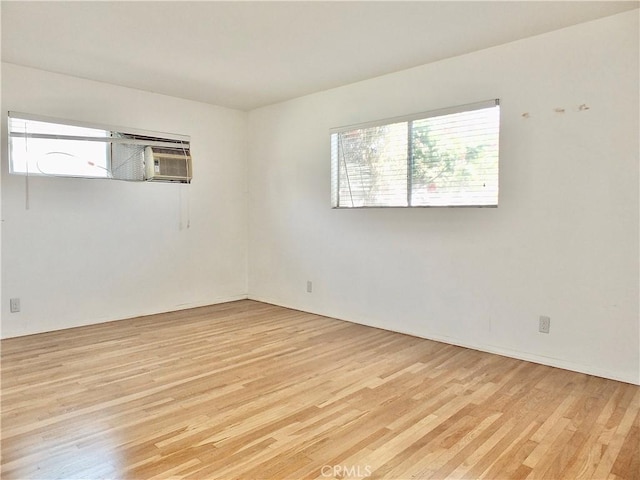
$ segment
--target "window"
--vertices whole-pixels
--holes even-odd
[[[498,100],[485,102],[383,121],[335,129],[331,133],[332,181],[332,207],[337,208],[382,207],[473,206],[498,206],[498,158],[500,113]]]
[[[132,180],[191,181],[190,141],[187,136],[92,125],[25,114],[9,112],[8,124],[9,134],[9,162],[10,172],[15,174]],[[149,169],[144,164],[153,162]]]
[[[11,172],[18,173],[40,175],[58,175],[92,177],[107,177],[109,169],[109,153],[108,144],[104,142],[110,133],[105,130],[95,129],[30,120],[22,118],[9,117]],[[86,141],[90,138],[103,141]]]

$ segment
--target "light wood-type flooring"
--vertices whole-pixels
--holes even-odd
[[[640,387],[467,349],[247,300],[178,312],[71,329],[2,341],[2,479],[294,479],[317,478],[451,479],[640,479]]]

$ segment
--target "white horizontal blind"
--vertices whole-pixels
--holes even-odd
[[[104,178],[108,177],[109,167],[109,149],[106,141],[110,133],[105,130],[58,124],[47,122],[37,121],[11,116],[9,120],[10,162],[10,172],[37,175],[63,175]],[[84,138],[92,138],[96,141],[85,141]]]
[[[190,155],[190,138],[186,136],[89,124],[13,112],[9,112],[8,124],[9,134],[9,160],[11,173],[33,175],[82,177],[89,178],[111,178],[125,180],[144,180],[144,147],[149,146],[160,147],[173,149],[186,157]]]
[[[444,206],[498,206],[499,105],[497,100],[486,102],[357,126],[334,129],[331,135],[332,149],[332,205],[338,208],[371,207]]]

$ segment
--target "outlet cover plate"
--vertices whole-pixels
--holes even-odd
[[[18,298],[11,298],[10,301],[10,309],[11,313],[15,313],[20,312],[20,299]]]
[[[539,332],[542,333],[549,334],[550,330],[550,317],[546,316],[540,316],[539,319]]]

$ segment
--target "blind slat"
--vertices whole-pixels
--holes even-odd
[[[411,116],[402,123],[393,118],[385,123],[375,122],[347,130],[335,129],[331,133],[332,171],[332,201],[334,207],[396,206],[463,205],[496,206],[498,201],[499,105],[497,101],[489,106],[487,102],[475,104],[471,110],[447,111],[439,114],[427,113],[422,117]]]

